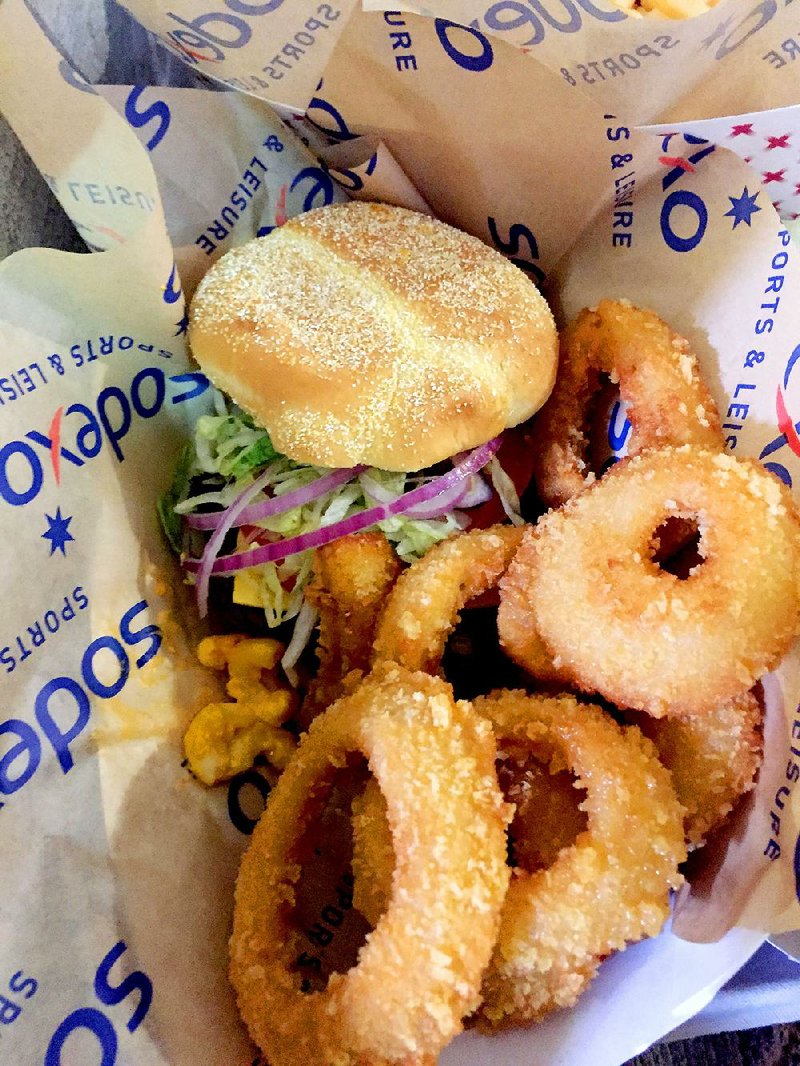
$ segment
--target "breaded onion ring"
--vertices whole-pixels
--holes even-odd
[[[602,300],[594,310],[584,309],[561,335],[559,370],[554,390],[534,423],[534,473],[540,496],[550,506],[559,506],[595,480],[587,465],[587,421],[590,405],[601,384],[602,373],[618,384],[632,428],[628,454],[635,455],[646,449],[672,445],[691,444],[704,450],[721,450],[725,446],[717,408],[698,371],[697,360],[687,340],[674,333],[654,312],[633,307],[628,301]]]
[[[306,597],[319,613],[318,670],[310,685],[301,710],[302,723],[306,727],[313,718],[346,692],[345,678],[354,671],[366,672],[369,668],[378,616],[402,566],[392,546],[381,532],[366,532],[341,538],[317,550],[314,562],[314,575],[306,591]],[[356,675],[351,678],[351,687],[359,680]]]
[[[457,624],[461,610],[472,599],[495,585],[508,566],[522,538],[522,528],[499,525],[452,536],[431,548],[422,559],[415,562],[398,578],[379,621],[374,650],[374,663],[395,662],[408,668],[434,674],[438,671],[449,633]]]
[[[649,452],[617,464],[602,480],[545,517],[527,534],[501,584],[500,626],[508,653],[525,667],[525,641],[510,641],[510,631],[540,635],[557,668],[585,692],[598,693],[619,707],[643,710],[654,716],[704,714],[745,692],[781,658],[800,629],[800,523],[788,488],[755,461],[695,451],[688,446]],[[702,562],[683,580],[661,568],[652,559],[652,533],[670,515],[698,521]],[[521,609],[530,616],[528,622],[514,615]]]
[[[410,1066],[435,1055],[462,1029],[462,1015],[478,1006],[480,977],[490,956],[509,875],[505,861],[507,812],[494,772],[495,746],[490,726],[465,703],[454,703],[449,687],[440,680],[391,666],[376,673],[314,721],[277,784],[242,862],[236,889],[230,972],[241,1014],[252,1036],[274,1066],[364,1066]],[[384,796],[397,860],[389,906],[348,972],[332,974],[324,991],[303,994],[294,967],[300,934],[291,920],[301,873],[302,839],[329,791],[336,771],[357,751],[366,757]]]
[[[498,940],[482,986],[483,1002],[477,1017],[478,1024],[489,1028],[538,1019],[553,1009],[572,1005],[593,977],[603,957],[633,941],[658,934],[668,914],[668,890],[681,884],[678,866],[685,858],[681,809],[666,770],[659,762],[652,744],[636,728],[619,726],[598,707],[578,703],[573,697],[528,696],[521,692],[503,691],[475,700],[475,709],[493,722],[499,744],[526,745],[540,761],[551,758],[566,764],[587,796],[581,808],[588,815],[588,826],[571,847],[563,849],[550,867],[532,873],[516,868],[503,908]]]
[[[559,669],[554,663],[552,654],[548,651],[536,626],[535,617],[531,608],[528,586],[521,581],[508,578],[500,581],[501,595],[497,616],[497,623],[500,644],[506,654],[533,677],[540,681],[569,687],[572,675]]]
[[[550,866],[563,848],[571,846],[587,824],[586,814],[580,809],[581,795],[570,773],[553,763],[545,766],[535,760],[529,749],[514,745],[508,745],[498,750],[497,770],[500,786],[506,800],[514,806],[515,812],[509,831],[509,863],[529,872]],[[353,851],[352,862],[354,905],[374,927],[385,911],[390,897],[395,855],[387,819],[386,803],[376,782],[371,779],[352,802]]]
[[[761,763],[763,746],[761,705],[753,692],[748,692],[719,708],[701,715],[656,719],[638,712],[627,712],[624,718],[638,726],[655,745],[662,763],[671,771],[673,784],[679,800],[686,810],[685,827],[686,838],[692,847],[700,846],[711,831],[725,820],[737,799],[754,787],[756,773]]]

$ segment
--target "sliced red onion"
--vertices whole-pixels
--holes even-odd
[[[196,566],[196,596],[200,619],[207,617],[209,579],[224,539],[252,498],[266,486],[273,475],[276,464],[272,464],[263,471],[259,478],[239,494],[237,498],[223,514],[222,519],[207,542],[202,556]]]
[[[425,502],[408,508],[405,512],[406,517],[422,520],[436,518],[451,511],[454,507],[459,506],[467,490],[467,478],[445,491]],[[381,504],[388,505],[404,498],[408,493],[393,493],[367,475],[362,475],[360,479],[365,494]]]
[[[357,466],[353,468],[338,469],[332,470],[307,485],[278,496],[254,504],[241,511],[232,526],[249,525],[269,517],[275,517],[295,508],[310,502],[352,480],[364,467]],[[200,530],[215,530],[225,518],[227,511],[186,515],[187,524],[192,528]]]
[[[281,665],[286,675],[293,687],[297,687],[299,679],[295,668],[302,653],[310,641],[319,616],[318,612],[306,598],[295,622],[291,639],[281,659]]]
[[[407,517],[419,520],[427,520],[441,517],[451,512],[453,508],[467,508],[477,506],[491,498],[492,490],[478,473],[458,483],[449,490],[443,492],[425,503],[411,507],[405,513]],[[388,504],[402,498],[404,494],[393,493],[367,474],[361,474],[360,480],[366,494],[381,504]]]
[[[297,553],[322,546],[344,536],[364,530],[384,520],[405,512],[438,496],[485,466],[499,447],[500,439],[496,438],[474,450],[452,470],[412,490],[390,503],[382,504],[351,516],[329,526],[243,552],[217,558],[210,570],[214,574],[229,573],[281,560]],[[208,546],[202,560],[186,560],[183,565],[189,572],[198,573],[208,554]]]
[[[405,511],[406,517],[419,520],[426,520],[436,518],[448,513],[454,508],[462,506],[463,501],[468,489],[468,479],[464,479],[447,490],[422,504],[415,505]]]
[[[459,493],[455,494],[442,493],[428,503],[409,509],[406,513],[406,517],[423,520],[437,518],[451,513],[455,508],[464,509],[475,507],[491,499],[492,490],[480,474],[476,473],[468,478],[461,484]]]

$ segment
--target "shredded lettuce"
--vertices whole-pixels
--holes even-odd
[[[170,487],[157,501],[157,511],[162,527],[169,542],[174,551],[179,554],[182,549],[182,525],[180,515],[175,509],[189,494],[195,450],[191,443],[187,443],[180,454]]]
[[[229,506],[241,492],[270,466],[270,479],[264,491],[266,496],[279,496],[303,487],[326,473],[327,469],[294,462],[276,451],[267,431],[255,426],[251,418],[234,405],[217,398],[215,415],[204,415],[197,421],[194,439],[183,452],[170,489],[159,502],[159,513],[168,539],[177,553],[187,549],[182,539],[181,516],[208,505]],[[244,571],[247,602],[257,602],[263,609],[270,628],[297,616],[302,606],[305,587],[311,577],[314,551],[308,551],[275,563]],[[368,496],[357,478],[317,499],[256,524],[265,534],[281,540],[328,526],[375,505],[377,501]],[[423,521],[399,515],[377,524],[403,560],[409,562],[424,555],[432,545],[462,528],[459,514],[455,513]],[[390,496],[397,496],[427,478],[373,469],[369,477]]]
[[[489,468],[492,484],[499,498],[505,514],[512,524],[520,526],[525,524],[521,512],[520,499],[513,481],[503,468],[495,455],[489,461]]]
[[[255,427],[250,417],[234,408],[227,415],[203,415],[197,421],[195,435],[195,449],[200,470],[210,474],[219,474],[225,478],[241,479],[275,459],[278,455],[266,430]]]

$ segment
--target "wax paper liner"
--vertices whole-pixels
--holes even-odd
[[[0,732],[0,838],[5,858],[0,883],[0,1038],[3,1061],[78,1064],[132,1060],[139,1066],[250,1064],[256,1055],[239,1023],[224,971],[235,868],[269,787],[258,767],[228,788],[205,791],[182,768],[181,732],[196,709],[217,694],[217,683],[195,664],[193,609],[157,528],[153,506],[191,424],[208,402],[208,389],[187,358],[184,294],[208,259],[279,220],[282,189],[288,214],[343,195],[329,173],[263,104],[196,90],[100,88],[95,93],[60,58],[18,0],[0,5],[3,110],[98,255],[21,252],[1,266],[0,491],[6,554],[1,662],[5,700]],[[415,19],[422,77],[413,93],[399,93],[374,57],[386,43],[387,23],[376,14],[358,17],[363,28],[328,69],[310,118],[341,140],[367,139],[337,149],[344,182],[366,196],[384,158],[400,179],[380,195],[420,197],[434,212],[495,243],[533,276],[545,275],[560,316],[604,295],[624,295],[655,308],[693,340],[725,417],[734,451],[760,456],[787,481],[799,477],[791,425],[778,426],[776,397],[796,411],[800,320],[796,302],[799,259],[753,170],[724,149],[675,137],[666,163],[661,138],[634,133],[518,51],[498,46],[498,60],[478,78],[449,61],[431,20]],[[443,1054],[444,1064],[621,1063],[700,1008],[763,940],[764,929],[795,925],[797,818],[791,732],[800,683],[795,656],[766,682],[768,761],[746,822],[734,831],[716,888],[685,905],[698,933],[719,933],[732,918],[730,898],[740,899],[739,925],[714,944],[690,944],[669,933],[609,960],[580,1004],[535,1028],[494,1038],[462,1037]],[[229,230],[211,251],[204,246],[219,218]],[[293,189],[296,175],[307,167],[318,171]],[[619,211],[633,213],[632,225],[614,225]]]
[[[715,131],[702,133],[747,157],[757,157],[766,146],[770,149],[761,174],[784,219],[800,214],[800,117],[796,111],[784,111],[776,129],[767,117],[763,130],[757,114],[800,105],[800,29],[791,0],[725,0],[706,14],[686,22],[622,12],[607,0],[435,0],[420,5],[409,1],[387,8],[386,0],[365,0],[364,9],[381,11],[386,30],[371,57],[401,94],[421,78],[420,35],[408,13],[431,18],[438,43],[450,61],[478,78],[499,61],[507,44],[559,75],[573,96],[586,96],[607,113],[623,116],[628,123],[679,123],[704,119],[725,119]],[[199,72],[246,92],[304,109],[338,52],[332,45],[340,38],[350,42],[362,40],[364,18],[352,1],[307,8],[301,3],[189,0],[127,0],[126,7],[172,51]],[[731,132],[750,123],[753,139]],[[538,101],[526,97],[526,105],[536,109]]]

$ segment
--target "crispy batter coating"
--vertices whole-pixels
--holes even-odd
[[[586,813],[580,809],[581,797],[586,794],[577,789],[574,778],[553,759],[549,765],[540,764],[532,755],[529,748],[509,745],[499,749],[497,765],[499,783],[506,800],[514,806],[515,812],[509,830],[510,864],[530,872],[550,866],[563,848],[571,846],[587,825]],[[390,898],[395,856],[382,793],[373,778],[354,799],[352,804],[354,904],[374,927],[385,911]]]
[[[536,625],[535,616],[530,605],[530,594],[525,582],[509,579],[501,580],[501,597],[497,615],[497,622],[500,645],[508,656],[538,681],[557,684],[567,687],[571,684],[571,674],[556,667],[552,655],[545,645]]]
[[[554,391],[534,421],[535,452],[534,473],[541,497],[549,506],[559,506],[596,479],[587,464],[587,416],[604,374],[618,383],[632,427],[629,454],[636,455],[646,449],[672,445],[691,444],[704,450],[723,450],[724,440],[717,408],[698,370],[697,360],[687,340],[674,333],[654,312],[633,307],[628,301],[602,300],[595,309],[584,309],[561,335],[559,370]]]
[[[379,621],[375,642],[374,662],[396,662],[408,668],[434,674],[438,671],[449,633],[457,625],[461,611],[469,601],[495,585],[508,566],[522,538],[522,528],[498,525],[452,536],[436,545],[398,578]]]
[[[746,691],[781,658],[800,629],[800,522],[788,488],[756,462],[682,447],[648,452],[617,464],[602,480],[545,517],[526,536],[501,584],[501,603],[506,613],[505,643],[510,656],[525,667],[525,643],[513,644],[509,633],[536,631],[558,668],[580,689],[599,694],[619,707],[643,710],[654,716],[706,714]],[[684,580],[661,568],[652,560],[652,532],[670,515],[697,519],[703,560]],[[511,614],[520,610],[532,617],[513,619]]]
[[[641,713],[627,712],[626,719],[637,725],[655,745],[661,761],[671,772],[674,787],[679,800],[686,809],[685,827],[686,837],[691,847],[700,846],[715,827],[722,823],[739,797],[752,789],[763,755],[762,716],[761,705],[753,692],[748,692],[719,708],[702,715],[656,719]]]
[[[412,1066],[434,1057],[462,1027],[462,1017],[478,1005],[480,977],[490,957],[509,876],[505,860],[505,829],[509,812],[498,787],[494,769],[496,750],[490,725],[465,703],[454,703],[449,687],[438,679],[390,666],[377,672],[314,721],[273,792],[242,863],[236,889],[230,972],[242,1016],[254,1040],[276,1066]],[[333,973],[324,991],[303,994],[293,964],[303,945],[292,918],[301,871],[302,837],[324,800],[334,773],[357,751],[365,756],[383,794],[397,858],[390,905],[360,951],[357,964],[345,973]]]
[[[517,809],[510,828],[515,867],[501,917],[500,934],[483,986],[483,1003],[477,1014],[478,1025],[490,1028],[541,1019],[548,1011],[574,1003],[595,973],[604,956],[634,940],[657,934],[668,913],[668,890],[681,882],[676,868],[685,857],[682,827],[683,810],[653,746],[636,728],[622,728],[597,707],[579,704],[573,697],[526,696],[523,692],[501,691],[474,701],[477,710],[492,720],[497,733],[501,788]],[[355,901],[371,922],[377,921],[391,900],[394,859],[384,799],[371,781],[353,806]]]
[[[346,536],[316,550],[314,576],[307,589],[306,596],[319,613],[318,672],[311,683],[303,704],[302,718],[305,725],[348,690],[344,679],[355,670],[360,672],[350,677],[351,687],[369,667],[378,616],[403,565],[383,534],[377,531]]]
[[[653,745],[635,727],[620,727],[598,707],[578,703],[573,697],[528,696],[521,692],[503,691],[475,700],[475,709],[492,721],[499,743],[528,746],[540,761],[549,757],[559,767],[566,764],[587,796],[581,807],[588,817],[587,829],[546,868],[532,873],[516,867],[503,908],[499,937],[482,987],[483,1001],[477,1016],[478,1025],[490,1028],[539,1019],[551,1010],[573,1004],[594,975],[603,957],[630,942],[658,934],[669,912],[668,892],[682,881],[677,866],[686,858],[682,824],[683,810],[677,800],[667,771],[659,762]]]

